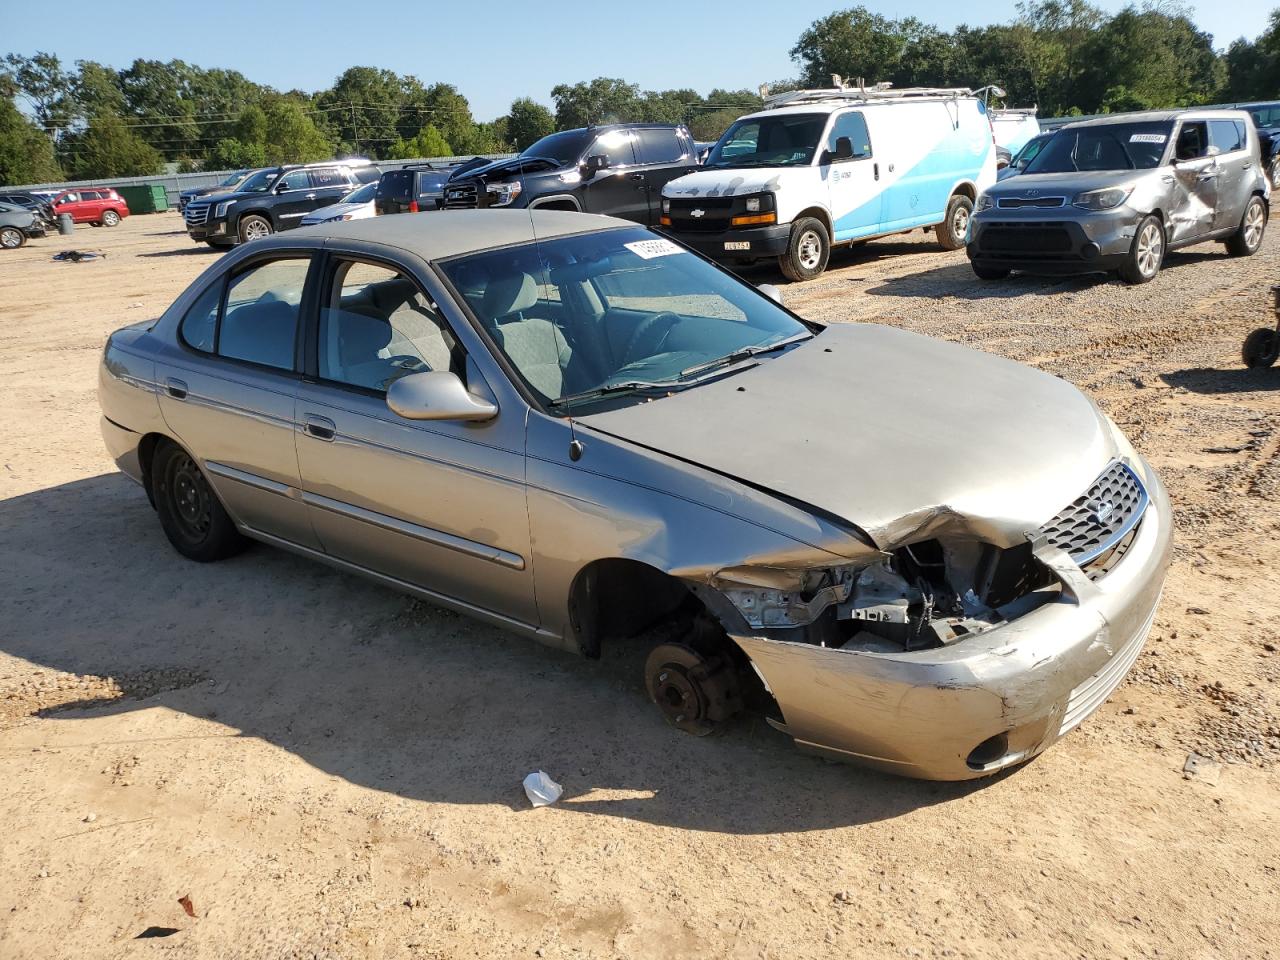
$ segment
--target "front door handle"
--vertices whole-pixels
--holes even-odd
[[[878,181],[880,178],[880,174],[878,162],[873,162],[873,169],[874,179]]]
[[[633,173],[628,176],[633,181],[642,181],[645,179],[645,175],[642,173]]]
[[[329,442],[333,442],[336,432],[336,425],[332,420],[320,416],[308,414],[305,418],[305,428],[307,433],[314,438]]]
[[[168,378],[166,382],[166,390],[168,394],[175,399],[184,400],[188,397],[188,386],[184,381],[174,378]]]
[[[311,200],[316,198],[316,194],[313,192],[314,193],[309,193],[305,195],[305,199]]]

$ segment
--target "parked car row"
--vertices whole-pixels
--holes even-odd
[[[58,217],[68,214],[74,223],[113,227],[130,214],[127,203],[113,188],[93,187],[59,191],[55,193],[12,191],[0,194],[0,249],[15,249],[25,244],[28,239],[42,237],[58,228]]]

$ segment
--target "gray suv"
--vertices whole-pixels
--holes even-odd
[[[1225,242],[1230,254],[1248,257],[1260,248],[1267,219],[1270,187],[1261,163],[1257,132],[1247,113],[1233,110],[1187,110],[1124,114],[1062,126],[1021,175],[991,187],[980,199],[971,222],[967,252],[976,276],[988,280],[1002,279],[1015,269],[1038,273],[1063,274],[1116,271],[1127,283],[1146,283],[1155,277],[1168,250],[1210,240]]]

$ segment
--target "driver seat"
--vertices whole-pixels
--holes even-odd
[[[549,320],[525,315],[538,303],[538,283],[532,275],[521,271],[492,279],[487,283],[482,297],[480,314],[487,319],[487,327],[502,350],[528,382],[543,396],[553,399],[565,394],[567,370],[573,357],[573,351],[556,325]]]

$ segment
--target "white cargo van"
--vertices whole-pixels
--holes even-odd
[[[682,242],[715,259],[747,263],[776,257],[784,273],[793,280],[809,279],[823,273],[832,247],[922,227],[933,227],[945,249],[963,247],[975,199],[997,179],[993,136],[984,101],[968,89],[890,89],[872,88],[797,91],[770,99],[763,110],[736,120],[709,152],[702,169],[669,182],[663,189],[661,227]]]

